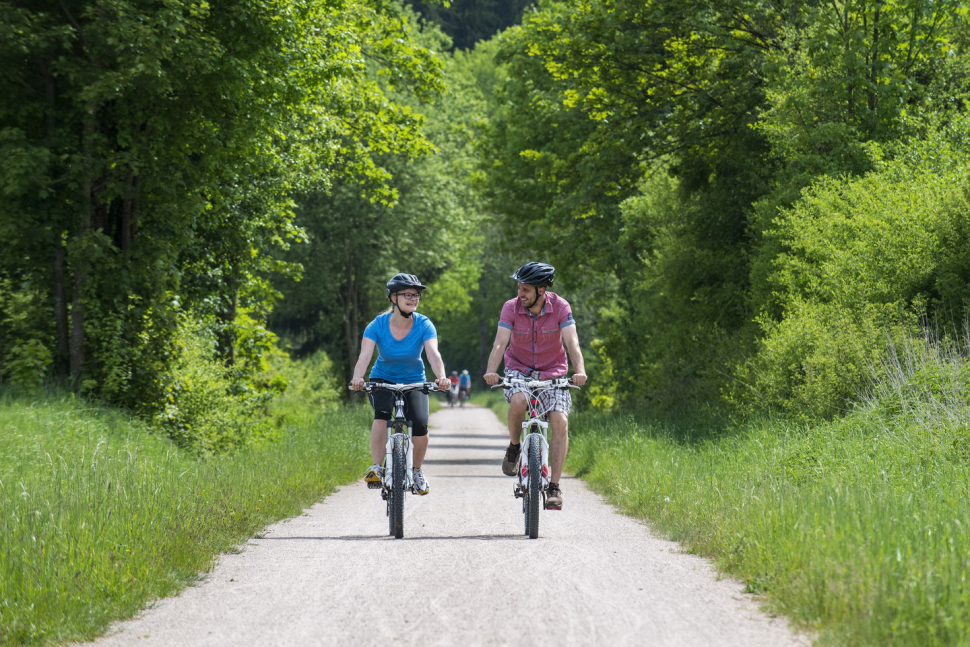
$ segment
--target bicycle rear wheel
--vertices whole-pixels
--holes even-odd
[[[389,534],[397,538],[403,538],[403,517],[405,472],[406,466],[404,437],[397,434],[397,427],[393,437],[392,460],[392,484],[389,505],[390,510],[389,519]]]
[[[540,444],[536,439],[529,443],[528,467],[529,471],[529,484],[526,503],[526,533],[530,539],[538,538],[539,516],[541,493],[541,467]]]

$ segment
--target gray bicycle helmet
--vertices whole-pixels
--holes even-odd
[[[539,262],[529,262],[520,267],[510,278],[518,282],[541,287],[550,287],[553,283],[555,276],[555,269],[553,266]]]
[[[391,294],[402,290],[406,288],[415,288],[420,292],[427,288],[419,280],[416,276],[412,274],[398,273],[387,282],[386,287],[386,295],[389,300]]]

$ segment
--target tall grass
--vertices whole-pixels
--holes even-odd
[[[970,448],[967,347],[925,339],[891,353],[861,408],[839,422],[797,427],[780,420],[762,420],[701,440],[687,440],[704,434],[650,423],[636,416],[577,414],[571,422],[571,445],[567,468],[584,477],[626,511],[650,519],[656,528],[696,552],[713,557],[722,569],[745,580],[750,590],[763,594],[770,607],[818,633],[821,645],[949,645],[970,643]]]
[[[111,621],[132,615],[151,599],[175,593],[209,568],[218,554],[230,550],[270,522],[293,515],[341,484],[358,477],[366,466],[368,417],[363,407],[322,413],[305,410],[280,417],[287,430],[281,440],[241,451],[230,458],[197,459],[116,410],[101,408],[64,395],[32,399],[0,396],[0,645],[37,645],[89,639],[101,633]]]

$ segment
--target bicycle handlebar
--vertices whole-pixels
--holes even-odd
[[[375,389],[381,389],[403,393],[420,389],[430,392],[440,391],[435,382],[426,382],[406,384],[401,384],[365,381],[363,390],[369,392]],[[349,389],[353,390],[353,385],[348,385]]]
[[[505,377],[498,383],[490,387],[495,388],[499,387],[510,388],[517,386],[524,387],[528,389],[565,388],[573,388],[578,389],[581,387],[572,383],[572,378],[558,378],[547,380],[525,380],[517,378],[509,378]]]

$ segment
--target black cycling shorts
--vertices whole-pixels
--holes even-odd
[[[413,390],[404,394],[404,414],[406,419],[412,423],[412,436],[418,437],[428,435],[429,399],[428,395],[421,390]],[[375,411],[374,420],[391,420],[395,405],[395,393],[382,389],[374,389],[369,394],[370,401]],[[385,379],[370,379],[371,382],[389,383]]]

